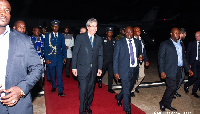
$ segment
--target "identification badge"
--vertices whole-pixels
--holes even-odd
[[[104,42],[107,42],[107,40],[104,40]]]

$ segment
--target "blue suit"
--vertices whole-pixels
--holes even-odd
[[[134,85],[138,77],[139,69],[138,65],[135,67],[130,67],[130,57],[128,45],[126,39],[127,38],[123,38],[119,40],[118,40],[115,45],[113,57],[113,66],[114,74],[118,73],[121,80],[122,86],[122,91],[117,95],[117,99],[121,101],[123,97],[123,110],[126,111],[131,111],[131,107],[130,105],[131,101],[131,97],[130,95]],[[136,52],[133,53],[136,53],[136,58],[138,58],[134,61],[138,61],[136,62],[139,63],[139,60],[138,62],[139,55],[142,55],[141,47],[141,43],[139,40],[133,39],[135,44]]]
[[[62,80],[62,73],[63,63],[63,59],[65,59],[67,58],[67,54],[66,50],[65,41],[64,35],[60,33],[58,33],[58,37],[56,39],[54,36],[53,32],[46,34],[45,37],[45,59],[46,61],[49,60],[52,62],[49,64],[48,65],[50,73],[52,88],[56,88],[57,87],[56,85],[55,70],[57,74],[57,81],[58,89],[58,93],[62,93],[62,92],[64,88],[64,86]],[[56,45],[56,49],[52,48],[50,45],[50,44],[55,47]]]
[[[36,83],[40,78],[43,70],[43,66],[39,57],[30,39],[27,35],[23,34],[11,29],[10,31],[9,38],[9,45],[8,58],[6,70],[6,90],[14,86],[18,86],[25,94],[25,96],[21,98],[20,99],[17,104],[12,107],[10,107],[6,106],[1,103],[0,104],[0,113],[3,114],[31,114],[33,113],[32,100],[31,96],[30,91]],[[27,73],[27,68],[29,71],[28,75]]]

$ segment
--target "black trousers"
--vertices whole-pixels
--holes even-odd
[[[66,75],[69,75],[70,67],[71,62],[72,58],[67,58],[66,65]]]
[[[107,70],[108,72],[108,89],[112,89],[113,79],[114,75],[113,70],[113,62],[109,62],[105,61],[103,63],[102,76],[100,78],[102,79],[106,72]]]
[[[192,93],[196,93],[200,85],[200,61],[196,61],[194,64],[194,67],[192,68],[194,75],[195,76],[190,77],[188,81],[189,82],[187,82],[184,84],[188,87],[192,85],[193,85]]]
[[[161,101],[160,100],[160,104],[165,106],[166,107],[172,106],[171,105],[173,98],[174,95],[176,91],[182,75],[183,69],[182,67],[178,67],[176,77],[167,77],[166,80],[166,86],[167,86]]]
[[[121,79],[122,87],[122,88],[121,92],[117,95],[117,99],[120,100],[124,99],[123,100],[123,110],[126,111],[131,111],[131,104],[130,106],[131,100],[131,90],[133,89],[134,85],[135,84],[138,77],[139,69],[138,67],[130,67],[129,70],[129,72],[127,80],[125,80]]]
[[[79,113],[82,114],[86,114],[85,110],[90,108],[91,105],[92,107],[92,103],[94,94],[94,90],[96,75],[94,75],[93,71],[92,73],[92,68],[87,76],[78,76],[79,86],[79,92],[80,104]]]

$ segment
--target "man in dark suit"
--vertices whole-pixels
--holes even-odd
[[[171,37],[170,39],[165,41],[161,43],[158,54],[158,57],[159,71],[161,74],[161,78],[166,80],[166,85],[167,87],[165,91],[161,101],[160,102],[160,107],[161,111],[165,111],[165,107],[166,108],[172,111],[177,111],[175,108],[171,107],[172,100],[177,88],[181,78],[183,70],[183,68],[188,72],[191,77],[193,74],[193,73],[190,69],[188,63],[186,62],[185,55],[184,51],[182,47],[183,44],[178,40],[180,36],[180,30],[177,28],[172,28],[171,33],[170,32]]]
[[[59,28],[59,23],[61,23],[57,20],[55,20],[51,22],[52,26],[51,27],[53,31],[47,34],[46,33],[45,40],[45,59],[46,63],[48,67],[50,73],[50,77],[52,88],[51,92],[55,92],[58,85],[58,96],[63,97],[66,95],[63,92],[64,88],[62,75],[63,63],[65,64],[66,63],[67,53],[65,43],[65,39],[63,34],[58,32]],[[57,75],[57,87],[56,84],[56,73]]]
[[[184,89],[187,94],[189,92],[188,88],[189,90],[189,85],[190,87],[193,83],[192,95],[194,95],[194,97],[199,98],[200,98],[199,94],[198,96],[197,93],[197,91],[200,85],[200,42],[199,44],[200,40],[200,31],[197,31],[195,35],[196,40],[189,43],[186,54],[187,60],[188,61],[190,66],[191,66],[192,71],[194,72],[194,76],[189,79],[189,81],[184,84]]]
[[[131,100],[131,91],[138,77],[139,67],[138,65],[139,61],[138,61],[139,59],[142,60],[141,43],[139,40],[133,38],[133,28],[129,26],[125,28],[125,37],[117,41],[116,42],[114,50],[113,59],[113,63],[114,75],[116,80],[121,79],[122,87],[122,88],[121,92],[117,95],[115,97],[117,101],[118,106],[122,106],[121,101],[123,98],[123,110],[128,114],[132,113],[131,112],[131,104],[130,106]]]
[[[94,87],[96,76],[101,76],[102,72],[103,56],[103,49],[101,37],[95,34],[97,30],[97,20],[93,18],[92,18],[87,21],[86,26],[88,30],[88,32],[77,35],[74,47],[72,57],[73,55],[72,62],[72,72],[76,77],[78,74],[79,88],[80,107],[79,112],[81,114],[86,114],[87,112],[90,114],[92,113],[92,109],[91,111],[90,106],[92,106],[93,97],[94,93]]]
[[[43,66],[41,61],[31,41],[28,36],[10,28],[9,26],[11,6],[7,0],[0,0],[0,12],[1,16],[0,23],[0,51],[3,53],[0,53],[1,58],[0,61],[0,113],[3,114],[32,114],[33,112],[32,101],[30,91],[39,79],[43,71]],[[29,72],[27,74],[27,68]]]

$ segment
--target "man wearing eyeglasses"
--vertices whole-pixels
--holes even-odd
[[[96,76],[101,76],[102,72],[103,54],[103,49],[101,37],[95,34],[97,30],[97,20],[93,18],[92,18],[87,21],[86,26],[88,31],[85,33],[84,33],[77,35],[76,40],[73,51],[72,57],[72,72],[76,77],[78,74],[79,88],[79,92],[80,104],[79,113],[82,114],[92,114],[92,110],[89,108],[93,105],[92,104],[94,93],[94,88],[95,80]]]

